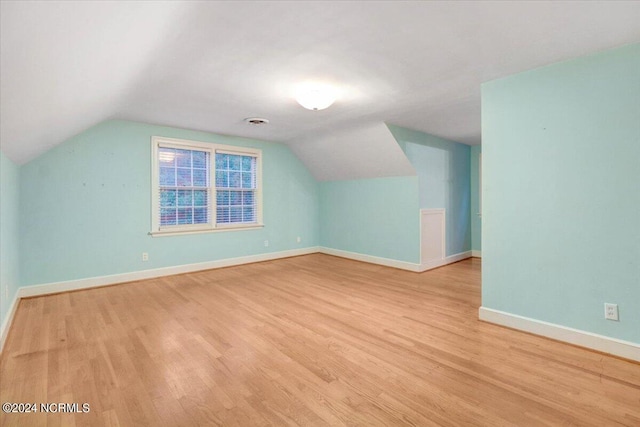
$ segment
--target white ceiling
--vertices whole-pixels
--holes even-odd
[[[24,163],[75,134],[106,119],[118,118],[284,142],[291,145],[309,143],[310,138],[326,139],[364,123],[388,122],[469,144],[480,143],[480,83],[528,69],[640,40],[640,2],[212,2],[1,2],[1,97],[1,150],[17,163]],[[330,109],[317,112],[304,110],[290,97],[295,83],[314,79],[332,82],[341,87],[344,95]],[[248,116],[263,116],[272,122],[265,127],[251,127],[241,121]]]

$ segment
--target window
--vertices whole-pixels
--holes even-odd
[[[216,216],[218,224],[237,223],[256,223],[256,187],[257,157],[250,155],[244,155],[221,152],[216,152],[216,170],[215,181],[217,200]]]
[[[152,179],[152,234],[169,234],[251,228],[261,226],[261,150],[157,137],[152,137],[152,162],[153,166]]]

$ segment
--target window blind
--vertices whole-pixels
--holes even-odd
[[[256,195],[257,185],[257,157],[245,154],[235,154],[225,151],[216,151],[215,158],[216,217],[217,224],[257,223],[257,199]]]
[[[158,150],[159,170],[159,184],[160,216],[159,221],[160,227],[167,227],[179,225],[211,224],[210,152],[202,150],[190,149],[180,149],[160,146]]]

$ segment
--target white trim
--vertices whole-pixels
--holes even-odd
[[[483,321],[496,324],[550,338],[560,341],[595,350],[628,359],[640,362],[640,344],[609,337],[551,323],[484,307],[479,307],[479,319]]]
[[[414,263],[392,259],[342,250],[325,247],[319,247],[319,252],[326,254],[355,260],[364,262],[386,266],[414,272],[422,272],[466,259],[471,257],[471,251],[464,252],[446,257],[440,260],[434,260],[430,262],[422,264]]]
[[[9,307],[9,310],[0,328],[0,354],[1,354],[9,332],[10,326],[12,325],[15,314],[18,306],[19,300],[19,290],[15,292],[12,302]]]
[[[325,247],[319,247],[319,252],[326,254],[359,261],[391,267],[410,271],[419,272],[420,270],[420,264],[403,261],[381,257],[342,250]]]
[[[434,263],[435,259],[427,260],[425,262],[423,251],[423,244],[424,240],[430,237],[424,235],[423,224],[422,220],[424,216],[439,216],[441,221],[441,228],[442,232],[440,237],[441,243],[440,241],[441,248],[440,252],[442,257],[438,260],[441,261],[444,259],[446,252],[446,212],[444,208],[436,208],[432,209],[420,209],[420,258],[422,264]]]
[[[421,264],[418,271],[421,272],[427,271],[436,268],[446,265],[454,263],[472,257],[472,251],[466,251],[460,253],[448,256],[443,259],[439,260],[433,260],[429,262]]]
[[[74,280],[21,287],[18,292],[20,298],[37,296],[56,293],[90,288],[158,277],[226,267],[290,257],[309,254],[319,252],[317,247],[306,248],[238,257],[198,263],[173,266],[147,270]]]
[[[475,257],[481,258],[482,256],[482,252],[479,250],[472,250],[472,255],[470,256]]]
[[[480,218],[482,214],[482,152],[480,152],[478,158],[478,166],[479,170],[478,175],[479,180],[478,185],[478,204],[479,202],[478,212],[477,214]]]
[[[239,226],[231,225],[218,226],[217,228],[209,229],[199,229],[188,231],[169,230],[165,230],[154,232],[147,233],[153,237],[173,236],[178,235],[200,234],[205,233],[212,233],[232,231],[254,230],[263,228],[265,224],[252,224],[250,225],[243,225]]]

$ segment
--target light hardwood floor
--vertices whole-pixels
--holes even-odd
[[[473,259],[419,274],[316,254],[307,256],[21,300],[1,361],[0,398],[2,402],[74,402],[91,404],[89,414],[2,414],[0,424],[10,426],[50,425],[55,426],[141,425],[158,426],[228,425],[233,426],[331,425],[392,426],[400,425],[435,426],[479,425],[484,426],[577,425],[581,426],[640,425],[640,364],[477,321],[477,311],[480,304],[480,260]]]

